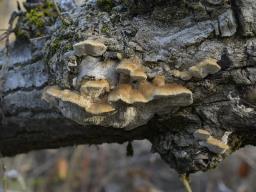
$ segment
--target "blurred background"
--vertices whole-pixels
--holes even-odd
[[[113,192],[184,192],[184,188],[179,179],[178,174],[164,163],[157,154],[150,153],[151,144],[147,141],[133,141],[134,155],[131,157],[127,157],[126,152],[127,143],[121,145],[117,144],[105,144],[97,146],[79,146],[66,148],[55,150],[44,150],[21,155],[11,158],[1,158],[1,174],[0,191],[13,192]],[[237,152],[227,159],[217,168],[206,173],[199,173],[191,175],[191,183],[194,192],[256,192],[256,172],[255,168],[256,164],[256,149],[253,147],[247,147]]]
[[[5,31],[2,31],[8,28],[8,23],[10,16],[12,12],[13,11],[17,9],[17,1],[15,0],[0,0],[0,35]],[[0,41],[0,48],[4,46],[4,41]],[[13,38],[15,37],[11,36],[12,39],[15,39]],[[22,2],[21,0],[20,2]]]
[[[126,155],[127,143],[121,145],[117,144],[105,144],[98,146],[77,146],[53,150],[44,150],[20,155],[10,158],[4,158],[0,159],[0,192],[102,192],[185,192],[176,172],[168,167],[160,158],[157,154],[150,153],[151,145],[148,141],[133,141],[134,154],[131,158]],[[249,146],[235,153],[227,159],[217,168],[206,173],[199,173],[191,175],[191,182],[193,191],[198,192],[256,192],[256,148]],[[12,11],[16,9],[16,0],[0,0],[0,35],[3,29],[7,29],[10,15]],[[3,42],[0,42],[0,46],[3,46]]]

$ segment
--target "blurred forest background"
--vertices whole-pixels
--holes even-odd
[[[149,142],[145,141],[133,141],[134,154],[131,158],[126,155],[126,149],[127,143],[121,145],[117,144],[106,144],[98,146],[77,146],[53,150],[44,150],[20,155],[10,158],[2,158],[0,162],[0,192],[94,192],[183,192],[184,190],[177,173],[166,165],[157,154],[150,153],[151,146]],[[256,148],[252,147],[248,147],[237,152],[227,159],[217,168],[206,173],[198,173],[191,176],[192,187],[195,192],[256,192]],[[16,9],[16,0],[0,0],[0,29],[6,29],[8,26],[8,20],[12,11]],[[0,46],[4,46],[3,42],[0,42]]]
[[[4,31],[1,31],[8,28],[8,23],[10,16],[12,12],[12,11],[16,10],[17,6],[17,1],[13,0],[0,0],[0,34]],[[1,42],[0,40],[0,47],[1,49],[4,45],[4,43],[3,41]],[[14,39],[13,35],[11,38]],[[21,0],[20,2],[22,2]]]

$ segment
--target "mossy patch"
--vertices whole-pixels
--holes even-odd
[[[55,23],[55,21],[58,15],[53,3],[51,0],[46,0],[43,5],[39,5],[36,7],[32,9],[27,9],[27,11],[21,16],[19,18],[14,31],[17,38],[18,39],[27,39],[42,36],[45,32],[47,26],[50,26]]]
[[[36,26],[38,28],[43,28],[45,23],[44,18],[44,13],[39,11],[35,10],[32,9],[31,11],[26,13],[26,17],[29,23],[31,23],[31,24]]]
[[[108,27],[110,26],[104,25],[103,25],[101,29],[101,33],[107,34],[112,30]]]

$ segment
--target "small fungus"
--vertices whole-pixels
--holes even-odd
[[[132,79],[137,80],[143,80],[147,79],[147,76],[143,67],[140,63],[140,62],[139,58],[135,57],[127,59],[123,59],[121,63],[117,66],[116,70],[120,73],[122,73],[130,76]]]
[[[193,103],[192,92],[184,86],[176,84],[166,84],[165,86],[155,87],[154,97],[157,98],[161,98],[166,97],[164,98],[169,98],[168,104],[170,104],[174,106],[187,106],[192,104]]]
[[[163,86],[155,87],[155,96],[174,96],[183,95],[181,94],[192,96],[192,92],[190,90],[183,86],[178,84],[172,83],[174,84],[167,84]]]
[[[192,76],[196,78],[202,79],[206,77],[210,74],[214,74],[221,70],[221,67],[217,64],[217,60],[216,59],[208,58],[209,59],[205,59],[196,65],[189,68],[189,71]]]
[[[158,98],[167,97],[173,99],[168,102],[173,104],[171,105],[180,106],[186,106],[192,104],[193,102],[192,92],[190,90],[183,86],[178,84],[172,83],[173,84],[167,83],[165,83],[165,79],[164,76],[156,76],[153,81],[154,87],[154,98]]]
[[[185,81],[189,80],[193,77],[192,76],[188,71],[186,71],[172,70],[171,69],[170,74],[173,75],[175,77]]]
[[[87,99],[83,97],[78,93],[67,89],[63,90],[56,86],[50,86],[52,87],[48,87],[45,91],[45,94],[49,96],[51,96],[59,99],[65,102],[69,102],[77,105],[83,108],[87,108],[90,104],[90,101]]]
[[[94,114],[100,114],[112,112],[115,110],[110,104],[106,103],[103,103],[99,102],[97,103],[93,103],[85,110],[88,112]]]
[[[224,154],[229,148],[230,147],[223,142],[213,137],[209,137],[206,141],[207,142],[200,142],[201,145],[207,147],[209,151],[210,151],[217,154]]]
[[[147,75],[145,73],[144,69],[140,68],[138,68],[132,72],[131,75],[132,79],[135,80],[143,80],[147,79]]]
[[[201,129],[197,129],[193,134],[194,138],[198,140],[207,140],[211,135],[207,130]]]

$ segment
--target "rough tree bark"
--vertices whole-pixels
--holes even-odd
[[[215,166],[230,153],[248,144],[255,144],[256,130],[256,51],[255,47],[256,23],[256,1],[252,0],[209,0],[195,1],[185,0],[153,1],[149,0],[139,1],[128,0],[124,2],[116,1],[111,2],[102,0],[96,6],[93,1],[65,14],[55,22],[55,26],[43,32],[42,37],[32,38],[28,41],[18,41],[9,49],[9,59],[1,52],[0,65],[8,64],[8,71],[4,78],[1,107],[3,114],[0,136],[0,151],[3,156],[9,156],[38,149],[55,148],[68,145],[109,143],[116,142],[120,143],[140,139],[147,139],[151,141],[154,151],[158,152],[169,165],[180,173],[192,173],[200,170],[205,171]],[[93,67],[87,68],[90,63],[95,62],[94,67],[108,60],[118,62],[124,58],[133,58],[137,56],[145,69],[149,84],[157,77],[164,76],[167,83],[175,83],[190,90],[193,97],[193,103],[185,104],[187,98],[181,95],[179,100],[175,97],[155,99],[146,103],[134,102],[127,103],[120,101],[114,105],[117,112],[113,115],[89,115],[83,108],[75,106],[73,102],[65,98],[48,93],[46,101],[41,98],[49,86],[58,86],[59,93],[64,94],[60,91],[66,89],[74,92],[79,90],[73,82],[76,77],[80,78],[82,73],[97,79],[99,71],[95,72]],[[98,58],[72,52],[73,45],[88,38],[106,45],[108,50]],[[76,63],[74,71],[70,69],[70,58],[74,58]]]

